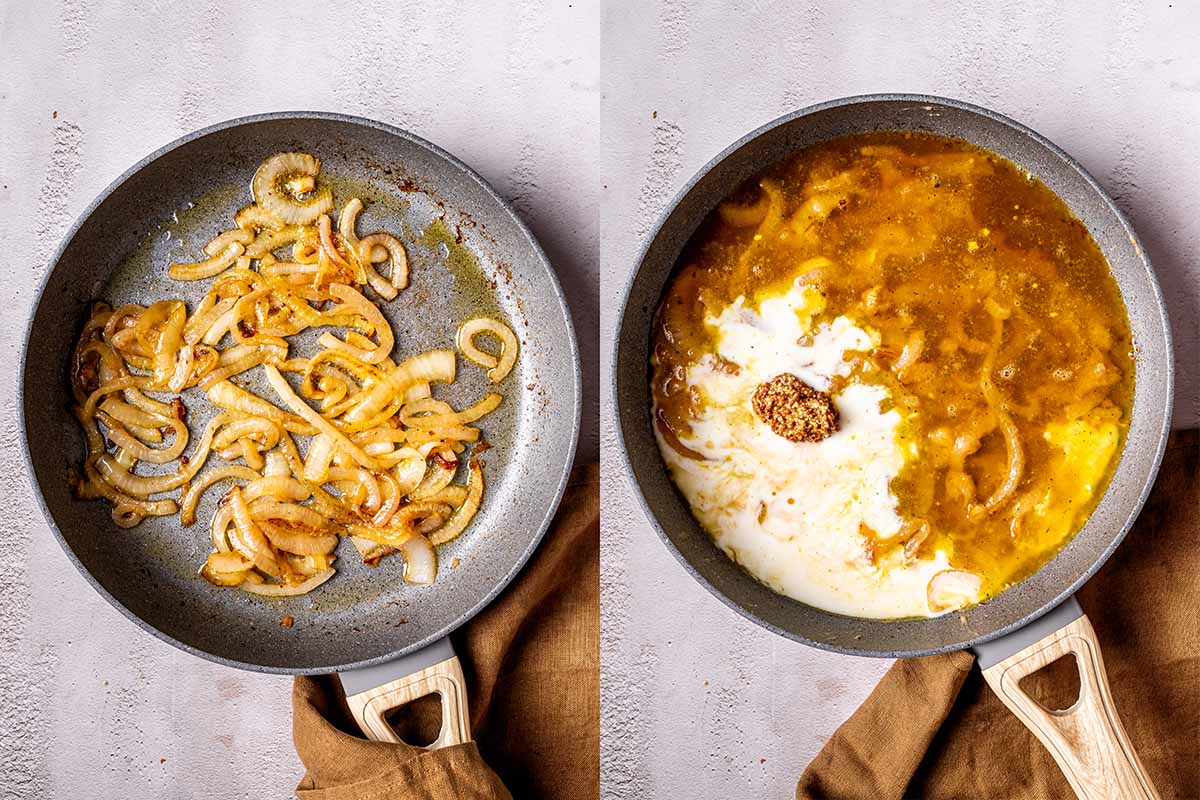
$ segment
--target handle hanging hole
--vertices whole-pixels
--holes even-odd
[[[387,724],[404,743],[419,747],[426,748],[435,742],[439,737],[443,724],[442,697],[440,693],[434,692],[417,698],[384,714],[384,720]]]
[[[1061,656],[1040,669],[1020,679],[1018,685],[1023,692],[1049,713],[1064,713],[1070,711],[1079,700],[1081,692],[1080,672],[1077,657],[1073,652]]]

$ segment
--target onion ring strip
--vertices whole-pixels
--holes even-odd
[[[368,351],[347,343],[327,332],[320,337],[319,342],[327,348],[343,351],[369,364],[375,364],[388,357],[394,345],[394,339],[390,326],[376,305],[350,286],[335,283],[330,285],[328,292],[344,306],[351,307],[371,324],[379,338],[379,343],[374,350]]]
[[[264,417],[280,425],[290,432],[308,436],[316,431],[301,417],[289,413],[226,380],[212,385],[207,390],[207,397],[217,406],[252,416]]]
[[[230,244],[238,244],[244,247],[248,245],[254,240],[255,236],[253,232],[244,228],[236,227],[215,236],[204,248],[205,254],[211,257],[223,253]]]
[[[171,264],[168,270],[168,275],[172,280],[189,281],[200,280],[216,276],[230,267],[245,251],[245,245],[232,241],[224,250],[204,261],[191,263],[177,263]]]
[[[338,232],[351,252],[358,252],[359,240],[356,234],[356,225],[358,217],[363,208],[363,204],[359,198],[353,197],[343,206],[338,223]]]
[[[337,535],[308,533],[267,520],[262,520],[257,522],[273,546],[278,550],[299,555],[323,555],[331,553],[336,547],[340,540]]]
[[[294,585],[243,582],[240,588],[252,594],[271,597],[282,597],[302,595],[312,591],[330,579],[335,573],[334,568],[330,567],[313,575],[301,583]]]
[[[492,318],[478,317],[465,322],[459,327],[456,337],[457,347],[467,359],[488,370],[489,381],[494,384],[500,382],[511,372],[518,355],[518,340],[511,328]],[[474,343],[475,337],[484,332],[494,335],[501,342],[502,348],[498,357],[479,349]]]
[[[447,543],[458,537],[465,529],[477,512],[480,506],[484,489],[484,480],[481,466],[477,460],[472,459],[469,465],[469,479],[467,487],[467,497],[442,527],[433,532],[430,536],[430,542],[436,546]]]
[[[273,365],[264,365],[263,369],[271,386],[288,407],[320,432],[332,439],[337,448],[347,453],[360,465],[373,470],[379,469],[380,465],[375,459],[367,454],[344,434],[315,411],[296,395],[278,370]]]
[[[382,247],[387,253],[388,259],[392,264],[389,279],[391,286],[398,291],[406,288],[409,281],[409,270],[407,254],[403,244],[395,237],[386,233],[375,233],[360,240],[358,246],[358,253],[360,260],[366,264],[373,264],[377,259],[373,258],[377,247]]]
[[[409,386],[419,382],[438,382],[453,383],[455,375],[455,357],[451,350],[434,350],[411,357],[398,365],[368,390],[360,401],[344,415],[344,420],[349,423],[360,422],[379,412],[390,400],[398,395],[402,396]]]
[[[239,480],[247,482],[251,482],[259,479],[259,475],[254,470],[238,465],[228,465],[221,467],[215,467],[202,474],[198,480],[188,485],[181,495],[179,504],[180,519],[182,526],[189,527],[195,523],[195,513],[200,499],[204,491],[217,483],[226,480]]]
[[[1004,406],[1002,398],[991,377],[995,359],[1002,337],[1004,316],[993,314],[994,322],[994,332],[992,345],[981,369],[980,388],[991,410],[995,415],[1005,440],[1008,465],[1005,481],[983,505],[987,513],[993,513],[1005,505],[1015,492],[1024,474],[1024,456],[1019,437],[1019,431]]]
[[[265,573],[274,577],[282,577],[283,573],[276,552],[265,535],[252,518],[240,488],[235,486],[226,496],[233,515],[234,532],[229,541],[234,549],[244,557],[252,561],[255,567]]]

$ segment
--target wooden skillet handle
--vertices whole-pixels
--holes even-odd
[[[398,743],[402,741],[386,720],[386,714],[424,696],[438,694],[441,701],[441,728],[436,739],[424,749],[433,750],[471,741],[467,710],[466,685],[460,663],[447,638],[419,651],[382,665],[340,673],[350,711],[364,734],[371,740]]]
[[[987,667],[981,651],[981,667],[986,680],[1002,701],[1037,737],[1050,752],[1078,796],[1084,800],[1159,800],[1160,796],[1153,786],[1124,729],[1112,700],[1099,645],[1092,624],[1072,600],[1068,601],[1079,614],[1066,613],[1075,618],[998,662]],[[1065,655],[1074,655],[1080,678],[1079,698],[1069,709],[1049,711],[1023,691],[1019,684],[1020,680]]]

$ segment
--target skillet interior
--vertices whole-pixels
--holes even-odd
[[[991,111],[939,98],[908,95],[878,95],[832,101],[785,116],[744,137],[706,165],[681,192],[659,222],[628,285],[616,345],[614,392],[625,456],[651,522],[687,569],[711,592],[740,613],[781,635],[826,649],[853,654],[892,657],[933,653],[965,647],[1020,627],[1056,605],[1086,580],[1119,544],[1144,501],[1155,476],[1169,429],[1172,394],[1170,339],[1165,309],[1149,261],[1123,215],[1078,164],[1037,134]],[[1042,181],[1084,222],[1110,264],[1128,310],[1136,352],[1136,386],[1128,438],[1113,480],[1088,522],[1068,545],[1036,574],[985,603],[963,613],[922,620],[879,621],[846,617],[817,609],[773,592],[729,560],[695,522],[685,501],[671,481],[651,433],[648,364],[652,319],[680,252],[701,221],[732,190],[773,163],[806,146],[846,134],[877,130],[914,130],[961,138],[1004,156]]]
[[[23,372],[23,420],[30,461],[52,526],[84,575],[119,608],[148,630],[194,653],[237,666],[283,672],[320,672],[380,660],[417,648],[458,626],[503,587],[536,546],[563,489],[573,456],[579,410],[579,378],[573,329],[553,271],[537,243],[499,197],[466,167],[418,138],[368,120],[304,113],[246,118],[201,131],[150,156],[111,186],[65,240],[31,322]],[[249,201],[249,179],[262,159],[281,150],[305,150],[322,158],[322,175],[332,178],[338,208],[353,192],[368,202],[358,230],[394,232],[407,244],[411,270],[411,286],[383,308],[397,336],[396,356],[453,344],[455,327],[473,312],[495,311],[507,318],[523,343],[516,370],[498,389],[506,396],[500,409],[481,422],[485,437],[496,447],[483,456],[489,478],[484,506],[463,537],[442,549],[438,582],[430,588],[403,584],[401,558],[384,559],[376,569],[366,568],[348,542],[339,547],[338,575],[318,591],[303,598],[268,599],[210,586],[195,573],[210,549],[208,523],[221,490],[207,492],[194,528],[181,529],[177,516],[149,519],[127,532],[114,527],[106,503],[73,501],[67,489],[66,471],[84,450],[68,406],[67,359],[92,298],[119,304],[182,296],[192,306],[210,282],[182,283],[167,280],[164,266],[172,260],[194,260],[209,237],[231,226],[232,212]],[[488,387],[483,371],[460,358],[458,383],[437,393],[459,404],[479,398]],[[211,414],[207,401],[193,389],[184,395],[194,442]],[[291,630],[279,626],[286,613],[296,618]]]

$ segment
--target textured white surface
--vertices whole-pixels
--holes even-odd
[[[570,298],[583,354],[587,396],[580,459],[596,458],[598,165],[594,158],[598,107],[599,9],[597,3],[503,2],[480,4],[466,16],[449,4],[283,2],[249,3],[160,0],[151,4],[58,0],[51,2],[0,2],[0,240],[6,242],[0,320],[0,496],[5,553],[0,563],[0,797],[287,797],[301,774],[290,740],[289,679],[238,672],[190,657],[148,636],[109,607],[71,567],[33,506],[17,443],[15,377],[27,311],[59,237],[93,197],[134,161],[189,130],[235,116],[271,110],[318,109],[365,115],[407,128],[460,156],[512,201],[548,251]]]
[[[1196,425],[1200,366],[1197,320],[1200,279],[1195,243],[1200,237],[1200,61],[1200,8],[1192,3],[1109,1],[1083,4],[926,2],[745,3],[737,15],[712,4],[653,0],[606,3],[602,47],[604,141],[602,211],[602,373],[608,375],[617,298],[649,227],[682,184],[721,148],[762,123],[814,102],[860,93],[906,91],[947,95],[991,107],[1035,128],[1078,158],[1128,212],[1154,263],[1171,307],[1178,366],[1176,426]],[[608,798],[791,797],[797,776],[834,730],[868,693],[887,663],[826,654],[776,637],[746,622],[700,588],[673,559],[644,520],[618,465],[606,391],[603,397],[603,697],[602,774]]]

